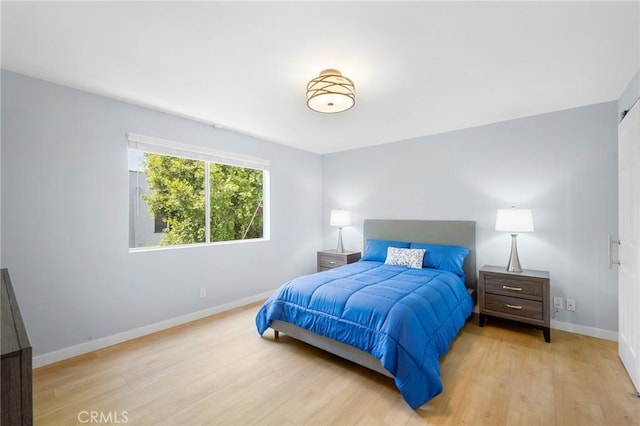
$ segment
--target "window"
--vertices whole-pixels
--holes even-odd
[[[184,245],[268,238],[268,184],[269,180],[268,161],[133,134],[129,134],[130,222],[129,248]]]

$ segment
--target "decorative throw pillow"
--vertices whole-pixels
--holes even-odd
[[[407,266],[411,268],[420,269],[422,268],[423,259],[426,251],[425,249],[411,249],[388,247],[386,260],[384,264],[393,265]]]

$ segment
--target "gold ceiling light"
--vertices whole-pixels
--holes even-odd
[[[311,80],[307,85],[307,106],[314,111],[325,113],[335,113],[344,111],[350,109],[355,103],[355,88],[353,82],[349,79],[343,76],[340,71],[333,69],[326,69],[321,71],[319,76]]]

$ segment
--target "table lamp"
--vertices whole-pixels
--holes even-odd
[[[514,207],[510,209],[497,209],[495,230],[510,233],[512,238],[511,245],[511,252],[507,269],[510,272],[522,272],[517,250],[517,234],[525,232],[533,232],[534,230],[531,209],[520,209]]]
[[[330,219],[330,226],[337,226],[339,229],[339,233],[338,242],[336,250],[337,253],[344,253],[344,249],[342,239],[342,227],[351,225],[351,217],[349,211],[341,210],[331,210]]]

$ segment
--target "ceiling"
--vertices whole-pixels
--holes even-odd
[[[3,2],[2,7],[2,68],[16,72],[190,118],[301,149],[322,154],[385,143],[617,99],[640,65],[640,2],[630,2],[276,2]],[[305,84],[325,68],[336,68],[356,83],[356,106],[341,114],[321,114],[306,108]]]

